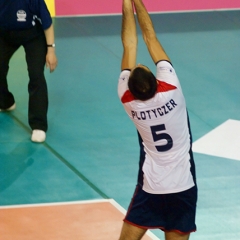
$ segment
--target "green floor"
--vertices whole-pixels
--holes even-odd
[[[117,96],[117,84],[120,68],[122,49],[120,36],[121,16],[107,16],[103,17],[55,18],[56,49],[59,62],[57,70],[51,74],[46,71],[49,93],[49,128],[45,144],[35,144],[30,141],[30,130],[27,123],[27,105],[28,99],[27,88],[28,80],[23,48],[18,50],[11,61],[9,76],[9,86],[15,97],[17,105],[16,110],[10,113],[0,113],[0,205],[26,204],[112,198],[126,209],[131,198],[136,182],[139,152],[136,131],[124,111]],[[240,121],[240,40],[240,11],[230,11],[228,12],[217,12],[158,14],[152,16],[156,31],[177,72],[185,94],[191,122],[194,142],[230,118]],[[195,153],[199,191],[197,218],[198,231],[191,236],[191,240],[217,240],[221,239],[240,240],[240,161],[203,154]],[[154,72],[154,66],[139,34],[139,50],[138,61],[149,66]],[[162,239],[163,233],[159,230],[152,231]]]

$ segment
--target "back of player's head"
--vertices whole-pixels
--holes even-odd
[[[151,98],[155,95],[157,88],[157,82],[155,77],[151,71],[146,69],[142,67],[136,67],[131,73],[130,78],[129,76],[128,86],[130,91],[136,99],[142,100],[143,101],[147,100]]]

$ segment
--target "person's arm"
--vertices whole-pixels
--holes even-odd
[[[123,0],[122,5],[122,26],[121,35],[123,47],[123,53],[122,60],[121,69],[132,69],[136,65],[137,45],[137,41],[136,24],[133,9],[132,0]]]
[[[149,52],[154,62],[155,63],[156,63],[161,60],[166,60],[170,61],[162,46],[157,38],[153,25],[152,21],[142,1],[143,0],[133,0],[139,24],[142,31],[143,38],[147,46]]]
[[[55,47],[47,47],[46,63],[46,67],[50,69],[50,72],[53,72],[57,66],[57,58],[55,52]],[[44,30],[45,35],[46,39],[47,45],[51,45],[54,44],[54,31],[52,23],[51,25],[48,29]]]

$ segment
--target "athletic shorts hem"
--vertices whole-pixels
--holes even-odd
[[[159,226],[153,227],[145,226],[141,226],[131,222],[125,219],[123,220],[124,222],[136,227],[147,230],[150,229],[148,230],[155,229],[159,229],[163,231],[164,232],[176,232],[183,235],[189,234],[197,231],[196,230],[196,229],[191,230],[187,232],[183,232],[179,230],[175,229],[171,229],[169,230],[168,228],[168,230],[163,227]]]
[[[125,219],[123,220],[126,224],[127,223],[131,225],[142,229],[147,229],[145,230],[149,229],[149,227],[143,226],[138,225],[129,221]]]
[[[161,229],[160,227],[161,230],[167,233],[168,232],[176,232],[183,235],[189,234],[197,231],[196,230],[196,229],[186,232],[183,232],[179,230],[174,229],[170,230]]]

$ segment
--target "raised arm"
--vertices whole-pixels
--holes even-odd
[[[132,69],[136,65],[137,45],[137,41],[136,24],[133,9],[133,5],[132,0],[123,0],[122,5],[122,26],[121,35],[123,47],[123,53],[122,60],[121,69]]]
[[[149,52],[154,62],[155,63],[156,63],[161,60],[166,60],[170,61],[162,46],[157,38],[152,21],[142,1],[143,0],[133,0],[136,11],[139,24],[142,31],[143,38],[147,46]]]

